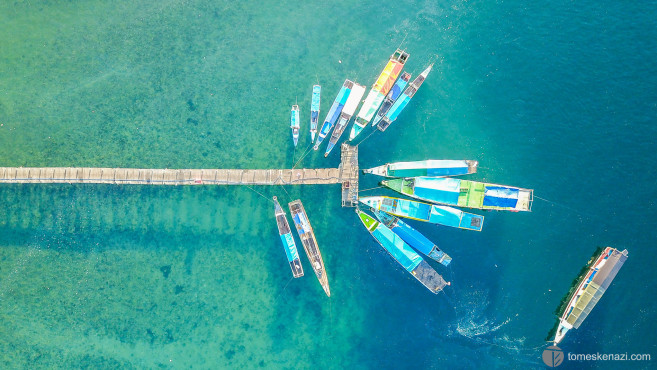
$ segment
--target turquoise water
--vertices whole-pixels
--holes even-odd
[[[556,319],[552,314],[573,278],[599,244],[629,249],[630,257],[615,281],[581,328],[568,334],[561,348],[573,352],[657,353],[654,339],[657,277],[654,272],[657,177],[652,167],[657,133],[656,3],[652,2],[435,2],[265,2],[255,5],[237,2],[170,1],[0,2],[0,166],[78,166],[178,168],[291,168],[310,142],[304,134],[295,152],[289,132],[289,108],[298,99],[306,133],[312,84],[323,84],[322,120],[345,77],[370,86],[396,46],[402,44],[411,55],[406,70],[417,75],[431,61],[436,67],[406,111],[384,134],[373,135],[359,146],[362,168],[393,161],[444,158],[479,160],[481,168],[471,179],[534,188],[536,197],[532,213],[474,212],[486,215],[482,233],[413,224],[454,258],[449,268],[433,264],[453,285],[435,297],[391,260],[359,223],[352,209],[340,208],[340,186],[255,187],[263,196],[302,200],[315,229],[329,275],[332,297],[327,299],[303,256],[306,277],[292,281],[274,222],[272,203],[245,187],[163,187],[80,185],[1,185],[0,194],[0,363],[4,367],[126,367],[407,368],[540,367],[543,340]],[[303,158],[300,167],[336,167],[339,162],[337,151],[324,160],[322,150]],[[619,363],[567,363],[564,367],[618,367]],[[361,189],[375,187],[378,179],[362,176]],[[362,194],[389,194],[380,188]]]

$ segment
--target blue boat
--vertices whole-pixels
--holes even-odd
[[[418,76],[414,80],[406,89],[402,95],[393,105],[379,123],[377,127],[380,131],[384,131],[388,128],[390,124],[396,120],[398,116],[408,104],[425,80],[432,68],[433,64],[429,66]]]
[[[285,213],[277,200],[277,197],[272,197],[275,204],[275,215],[279,232],[285,252],[293,274],[294,278],[302,277],[304,274],[295,242]]]
[[[337,143],[348,124],[357,107],[360,103],[366,89],[364,86],[354,83],[352,86],[350,94],[344,106],[330,139],[324,156],[327,157]]]
[[[423,176],[434,177],[455,176],[475,173],[478,166],[478,162],[473,160],[423,160],[425,161],[402,162],[388,163],[384,165],[364,170],[363,173],[387,177],[412,177]]]
[[[290,126],[292,130],[292,134],[294,146],[296,147],[298,142],[300,126],[299,117],[299,109],[298,105],[293,105],[291,111],[291,122]]]
[[[314,147],[314,150],[318,150],[319,146],[326,136],[327,137],[337,120],[340,115],[343,108],[350,94],[352,87],[354,83],[347,79],[343,84],[330,109],[321,128],[320,132]]]
[[[379,244],[407,271],[412,275],[434,294],[436,294],[449,284],[418,254],[396,234],[383,224],[356,208],[356,212],[360,220]]]
[[[313,88],[311,106],[310,130],[311,138],[311,144],[315,141],[319,117],[320,109],[321,85],[314,85]]]
[[[372,210],[377,219],[389,228],[411,246],[420,252],[438,262],[446,266],[450,264],[452,258],[440,249],[422,234],[409,225],[404,222],[399,218],[384,212],[376,210]]]
[[[476,214],[468,213],[452,207],[433,205],[410,200],[381,196],[368,197],[358,198],[360,202],[376,210],[380,210],[393,215],[441,225],[477,231],[481,231],[483,225],[484,217]]]
[[[397,80],[395,84],[386,97],[383,103],[379,109],[376,116],[372,122],[372,126],[376,126],[380,120],[384,117],[389,110],[402,93],[407,84],[411,77],[411,74],[407,72],[403,72],[399,79]]]

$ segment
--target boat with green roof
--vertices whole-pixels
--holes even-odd
[[[488,183],[479,182],[454,178],[413,177],[411,178],[400,178],[381,181],[382,185],[410,197],[439,204],[487,210],[530,211],[533,201],[533,190]]]

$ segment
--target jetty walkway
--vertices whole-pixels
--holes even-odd
[[[358,189],[358,148],[344,143],[341,148],[341,163],[339,168],[307,169],[152,169],[118,168],[62,167],[0,167],[0,183],[28,183],[113,184],[170,185],[301,185],[342,184],[342,206],[353,206],[357,205]]]

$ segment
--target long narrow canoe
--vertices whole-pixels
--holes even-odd
[[[350,94],[348,100],[347,100],[327,146],[325,157],[327,157],[343,133],[356,109],[360,103],[365,91],[365,87],[356,83],[354,83]]]
[[[435,203],[455,206],[488,210],[530,211],[533,200],[533,190],[494,184],[451,178],[421,177],[411,177],[386,180],[381,182],[382,185],[410,197]]]
[[[299,116],[299,109],[298,105],[293,105],[291,111],[291,122],[290,126],[292,130],[292,134],[294,146],[296,147],[298,142],[300,125]]]
[[[402,74],[393,87],[389,92],[380,108],[377,113],[376,116],[372,122],[372,126],[376,126],[381,119],[382,119],[402,93],[407,84],[411,77],[411,74],[407,72],[403,72]]]
[[[330,132],[333,126],[340,115],[343,108],[349,96],[354,83],[347,79],[343,84],[330,109],[321,128],[317,141],[314,146],[314,150],[318,150],[321,143],[324,139]]]
[[[400,162],[390,163],[380,166],[364,170],[363,173],[368,174],[372,174],[387,177],[408,177],[427,176],[432,177],[455,176],[475,173],[477,170],[478,162],[474,160],[424,160],[426,161]]]
[[[296,245],[285,213],[277,200],[277,197],[272,197],[275,204],[275,215],[279,232],[287,258],[291,268],[294,278],[300,277],[304,275],[303,269],[299,257]]]
[[[598,302],[616,276],[618,272],[625,262],[628,256],[628,250],[623,250],[622,252],[617,249],[609,247],[605,247],[598,255],[593,257],[589,264],[579,278],[579,283],[569,296],[566,304],[562,306],[558,324],[553,341],[555,347],[563,339],[568,330],[579,327]]]
[[[425,80],[432,68],[433,64],[430,65],[418,76],[414,80],[406,89],[402,95],[393,105],[379,123],[377,127],[380,131],[384,131],[388,128],[390,124],[396,120],[398,116],[409,103]]]
[[[403,217],[421,221],[470,230],[481,231],[483,225],[484,217],[479,215],[469,213],[450,207],[433,205],[410,200],[380,196],[359,198],[360,202],[376,210],[382,211],[399,217]]]
[[[330,292],[328,279],[323,261],[313,229],[308,218],[305,210],[300,200],[296,200],[288,204],[296,229],[301,240],[308,258],[319,281],[326,294],[330,297]]]
[[[450,264],[452,258],[440,249],[431,241],[418,231],[397,217],[381,211],[373,210],[373,212],[377,219],[389,228],[403,240],[418,251],[438,262],[446,266]]]
[[[434,294],[436,294],[449,284],[419,255],[406,243],[397,235],[383,224],[356,208],[356,212],[360,220],[379,244],[407,271],[412,275]]]
[[[311,139],[311,143],[315,142],[315,138],[317,130],[318,123],[320,110],[321,86],[319,85],[314,85],[313,87],[311,105],[310,131]]]
[[[401,50],[397,49],[390,58],[387,64],[368,94],[358,114],[350,133],[349,140],[353,140],[367,125],[372,119],[388,93],[394,84],[409,56],[409,54]]]

